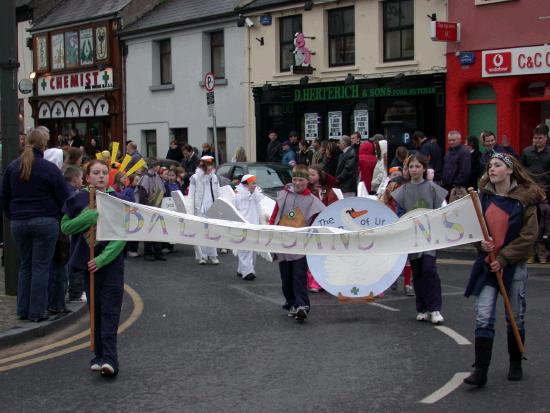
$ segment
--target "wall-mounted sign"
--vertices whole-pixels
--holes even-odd
[[[18,88],[20,93],[24,94],[28,94],[32,92],[33,88],[33,84],[31,80],[24,78],[19,81]]]
[[[96,56],[97,60],[103,60],[107,59],[108,55],[107,44],[107,30],[105,26],[100,26],[95,29],[96,47]]]
[[[36,36],[36,45],[37,49],[36,53],[37,61],[37,70],[39,71],[48,70],[48,57],[47,40],[47,36]]]
[[[361,139],[368,139],[369,135],[369,125],[368,127],[369,119],[369,114],[368,110],[354,110],[354,126],[355,124],[354,130],[360,132],[361,135]]]
[[[268,26],[272,24],[272,16],[268,14],[260,16],[260,23],[264,26]]]
[[[306,46],[306,37],[302,32],[297,32],[294,37],[294,43],[295,49],[293,50],[294,58],[294,63],[291,67],[291,72],[294,74],[312,74],[315,69],[311,65],[311,58],[312,54],[310,50]]]
[[[461,34],[460,27],[460,23],[449,22],[435,21],[430,22],[430,36],[431,40],[435,41],[454,42],[460,42]]]
[[[111,67],[100,71],[96,70],[48,76],[38,77],[37,82],[37,90],[39,96],[54,95],[72,93],[81,93],[93,91],[113,89],[113,71]]]
[[[94,53],[93,44],[93,31],[90,27],[89,29],[80,30],[80,64],[83,65],[93,64]]]
[[[473,52],[460,52],[459,57],[460,64],[463,66],[473,65],[475,62],[475,53]]]
[[[328,113],[329,139],[340,139],[342,135],[342,111],[332,111]]]
[[[550,47],[544,46],[538,46],[508,49],[491,50],[482,52],[482,77],[488,77],[518,75],[524,75],[550,73]]]
[[[65,39],[65,60],[67,68],[72,68],[78,66],[79,58],[79,48],[78,33],[73,31],[64,33]]]
[[[381,97],[416,96],[436,94],[438,89],[435,87],[402,88],[396,89],[388,87],[374,88],[370,88],[366,85],[341,85],[334,86],[307,88],[294,90],[294,101],[297,102],[354,99]]]
[[[318,113],[305,113],[304,118],[305,140],[311,140],[318,137]]]
[[[65,62],[64,41],[64,37],[62,33],[60,34],[52,35],[51,38],[52,62],[52,69],[63,69]]]

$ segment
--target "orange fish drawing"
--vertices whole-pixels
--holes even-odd
[[[360,217],[367,214],[368,212],[368,210],[364,210],[356,211],[352,208],[348,210],[346,210],[346,213],[350,215],[353,219]]]

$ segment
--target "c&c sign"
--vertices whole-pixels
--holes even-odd
[[[538,74],[543,73],[550,73],[550,47],[544,46],[536,46],[531,47],[482,51],[482,77]]]

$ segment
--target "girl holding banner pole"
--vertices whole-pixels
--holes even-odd
[[[475,338],[475,369],[470,376],[464,379],[464,383],[481,387],[486,384],[493,346],[496,303],[499,292],[496,273],[501,273],[505,290],[509,298],[509,307],[519,331],[519,338],[514,335],[512,325],[507,313],[507,339],[510,365],[508,375],[509,381],[519,381],[523,377],[521,364],[525,330],[524,320],[526,305],[527,259],[531,252],[538,235],[538,229],[536,205],[545,199],[545,194],[513,156],[502,153],[494,153],[479,184],[481,208],[487,227],[492,238],[487,241],[481,241],[481,250],[472,268],[470,278],[464,296],[476,295],[475,310],[476,321]]]
[[[442,299],[441,284],[436,265],[436,251],[426,251],[421,253],[408,254],[412,271],[414,288],[416,297],[417,321],[430,321],[434,324],[441,324],[444,320],[441,314]],[[437,209],[441,206],[447,194],[446,190],[426,179],[428,163],[426,158],[419,154],[408,156],[405,162],[405,168],[409,171],[410,181],[391,193],[400,208],[407,212],[418,208]]]
[[[90,370],[99,371],[104,377],[115,377],[119,371],[117,349],[117,333],[122,305],[124,277],[124,262],[123,253],[125,241],[104,241],[95,243],[94,258],[90,260],[90,251],[88,243],[90,238],[95,239],[89,235],[90,228],[95,226],[98,216],[97,210],[89,208],[90,196],[88,188],[76,193],[65,202],[61,227],[62,231],[68,235],[75,235],[73,252],[68,264],[75,269],[95,274],[94,314],[95,318],[94,345],[95,356],[90,363]],[[114,191],[108,186],[109,174],[109,167],[107,163],[101,160],[92,160],[86,167],[86,180],[89,186],[94,186],[96,190],[105,192],[115,195]],[[84,277],[86,294],[90,306],[90,281],[88,277]]]

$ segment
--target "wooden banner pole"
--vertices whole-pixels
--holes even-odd
[[[95,271],[89,271],[89,287],[90,297],[88,297],[89,301],[90,321],[90,350],[93,351],[95,350]],[[89,230],[89,260],[93,260],[95,257],[95,226],[91,226]],[[93,186],[89,186],[89,209],[95,209],[95,197],[96,188]]]
[[[499,287],[500,292],[503,298],[505,309],[509,320],[518,346],[519,351],[523,354],[525,350],[514,315],[512,307],[503,281],[502,270],[495,273]],[[473,188],[469,188],[468,191],[471,197],[483,234],[485,241],[491,241],[490,235],[488,229],[484,216],[483,216],[481,204],[477,192]],[[489,252],[489,258],[492,263],[496,260],[494,251]]]

